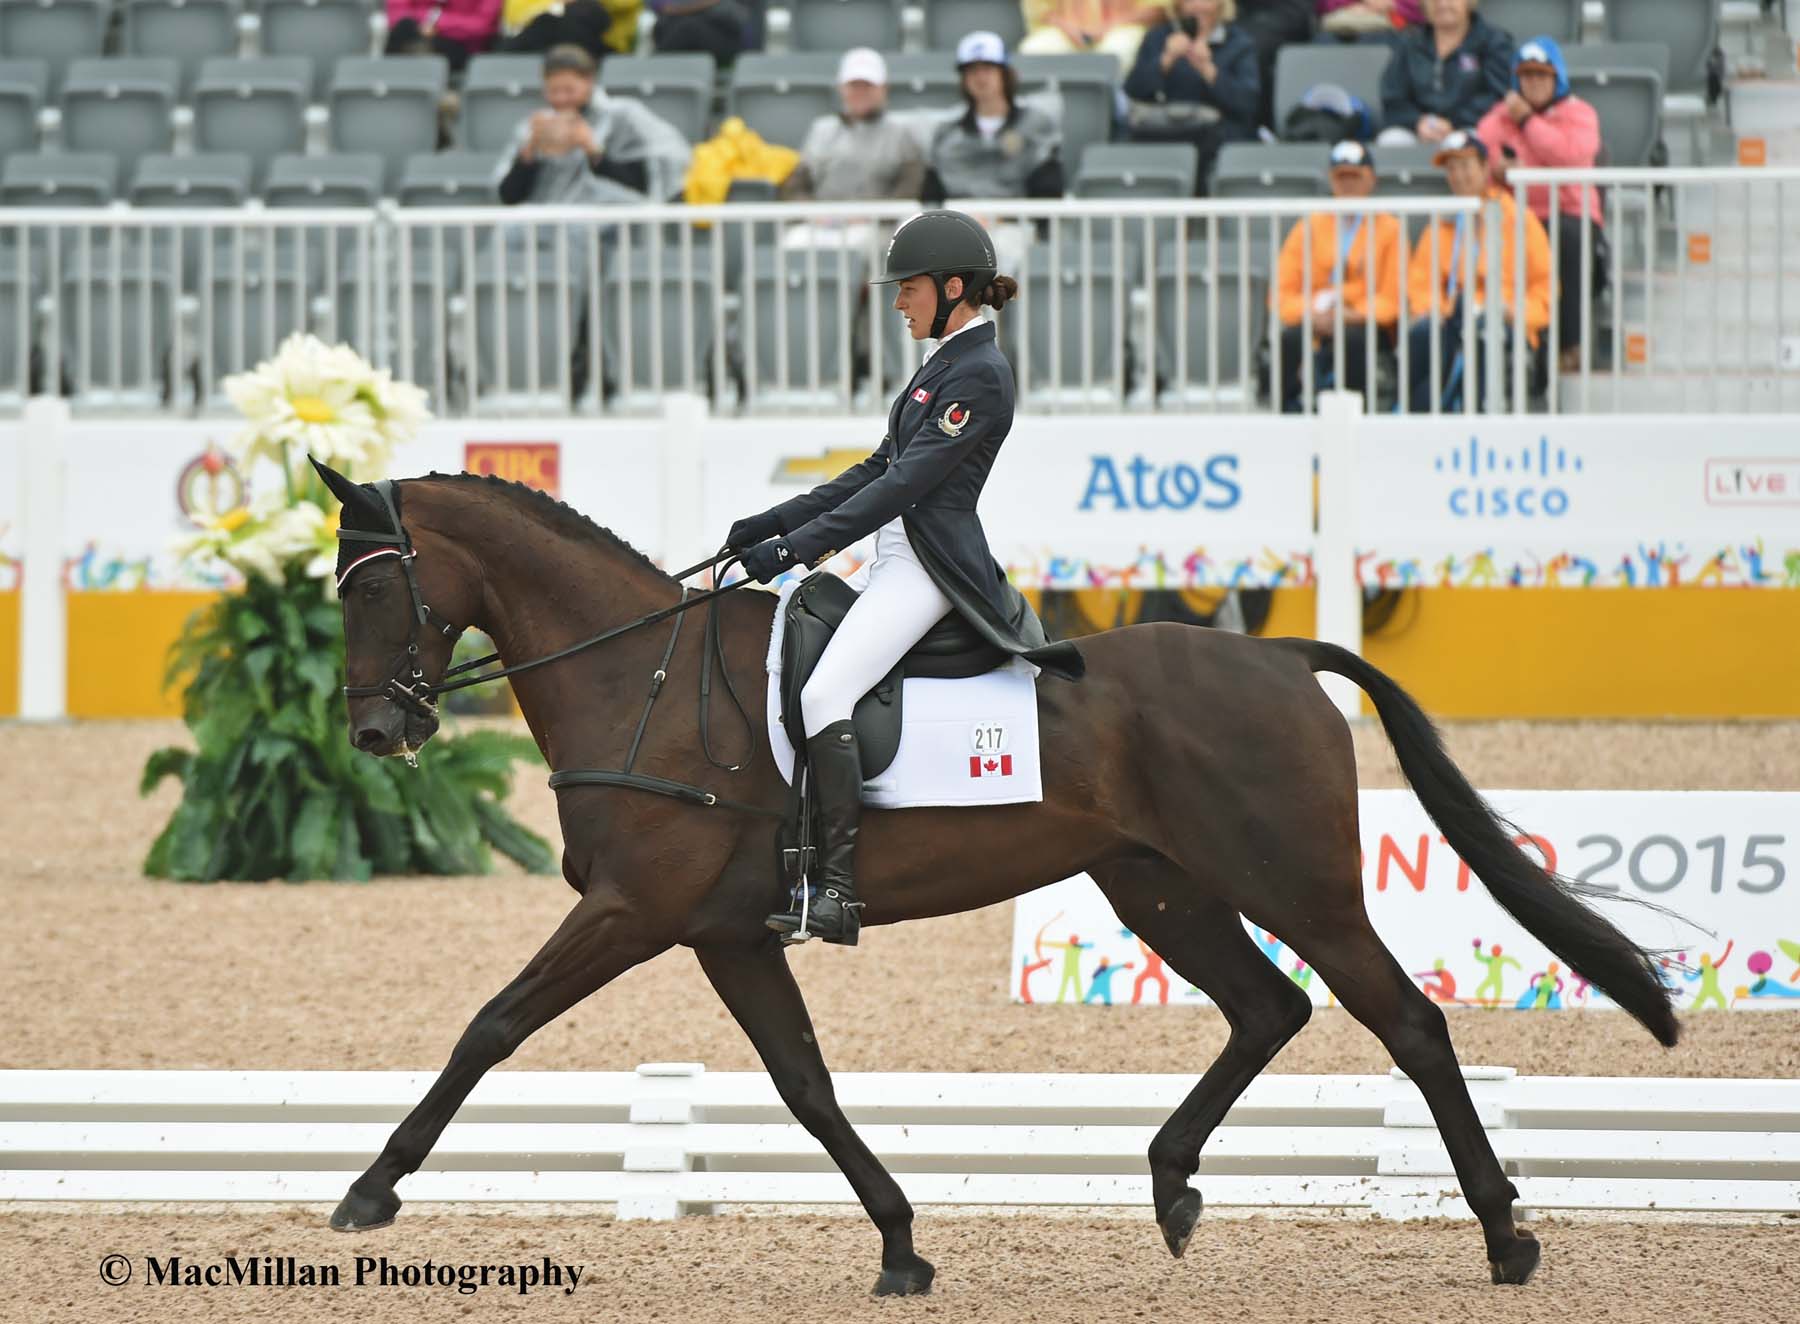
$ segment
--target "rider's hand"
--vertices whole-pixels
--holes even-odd
[[[785,533],[779,518],[772,509],[737,521],[731,526],[726,542],[731,551],[742,553],[765,540]]]
[[[773,538],[756,544],[742,554],[741,563],[746,573],[761,583],[768,583],[797,564],[797,559],[785,538]]]

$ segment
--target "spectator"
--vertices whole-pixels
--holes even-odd
[[[1409,309],[1418,315],[1410,328],[1409,361],[1411,409],[1428,413],[1435,397],[1445,409],[1460,408],[1466,380],[1483,381],[1479,353],[1466,352],[1462,343],[1463,299],[1471,299],[1479,342],[1479,318],[1488,289],[1485,211],[1443,220],[1420,238],[1412,252],[1409,274]],[[1492,185],[1487,151],[1479,135],[1459,129],[1445,139],[1433,163],[1443,168],[1453,195],[1484,199],[1498,208],[1499,282],[1506,319],[1511,324],[1523,315],[1528,346],[1535,350],[1550,319],[1551,289],[1549,243],[1543,226],[1528,211],[1524,217],[1525,307],[1515,308],[1515,279],[1521,255],[1517,251],[1518,213],[1511,194]],[[1433,380],[1431,359],[1433,336],[1430,312],[1435,309],[1440,316],[1439,339],[1441,380]],[[1473,286],[1464,290],[1464,252],[1468,254]]]
[[[638,20],[643,0],[504,0],[500,49],[512,53],[541,53],[566,43],[582,47],[599,62],[608,53],[630,53],[635,50]]]
[[[1130,67],[1148,25],[1163,17],[1163,5],[1137,0],[1022,0],[1027,34],[1018,46],[1021,54],[1105,53],[1115,56],[1123,72]]]
[[[1186,141],[1199,146],[1201,192],[1220,146],[1227,141],[1251,141],[1256,139],[1261,90],[1256,48],[1248,36],[1234,26],[1235,0],[1177,0],[1165,20],[1148,30],[1122,89],[1130,102],[1130,136],[1137,141]]]
[[[1321,36],[1350,41],[1378,38],[1390,42],[1397,40],[1397,34],[1409,26],[1425,22],[1422,0],[1317,0],[1316,6]]]
[[[1491,106],[1501,98],[1510,83],[1512,44],[1509,34],[1487,23],[1474,10],[1479,0],[1426,0],[1428,25],[1405,30],[1382,79],[1383,129],[1377,143],[1443,142],[1454,129],[1473,129]]]
[[[836,73],[841,114],[817,118],[809,130],[801,149],[799,164],[782,185],[783,199],[839,201],[918,197],[924,178],[924,160],[913,134],[887,116],[887,69],[882,55],[865,46],[846,52]]]
[[[1060,154],[1060,128],[1045,111],[1017,103],[1017,78],[1003,40],[993,32],[977,31],[962,38],[955,53],[967,110],[962,116],[941,126],[932,136],[920,198],[926,206],[942,206],[947,198],[1061,197],[1065,187]]]
[[[751,16],[745,6],[736,0],[648,0],[649,7],[656,16],[651,38],[657,53],[699,52],[712,55],[716,63],[729,65],[749,45]]]
[[[388,30],[385,53],[391,55],[434,54],[444,56],[453,71],[462,72],[471,56],[486,49],[494,39],[500,18],[502,0],[389,0],[386,7]]]
[[[1547,35],[1523,43],[1514,61],[1512,89],[1482,119],[1478,132],[1488,151],[1496,179],[1504,185],[1508,168],[1574,168],[1595,166],[1601,145],[1599,120],[1593,106],[1571,94],[1565,60],[1558,44]],[[1558,307],[1558,339],[1564,369],[1579,368],[1583,292],[1581,278],[1583,213],[1592,218],[1588,231],[1592,278],[1596,285],[1603,281],[1606,264],[1602,206],[1596,190],[1589,185],[1560,185],[1553,206],[1549,186],[1533,185],[1527,191],[1527,207],[1545,227],[1556,250],[1560,284]]]
[[[1305,218],[1288,231],[1278,261],[1279,312],[1282,323],[1282,397],[1284,412],[1298,412],[1303,408],[1304,354],[1312,354],[1314,391],[1335,386],[1358,392],[1366,390],[1369,325],[1372,321],[1384,347],[1391,345],[1398,316],[1401,285],[1399,220],[1390,214],[1344,216],[1320,211]],[[1330,181],[1333,197],[1348,199],[1372,197],[1378,180],[1370,149],[1354,139],[1335,144],[1330,155]],[[1335,340],[1341,308],[1345,375],[1342,383],[1334,382]]]
[[[1257,49],[1261,96],[1257,117],[1259,124],[1273,124],[1272,105],[1275,63],[1280,48],[1285,45],[1312,41],[1315,30],[1315,0],[1238,0],[1236,26],[1250,38]]]
[[[543,82],[546,105],[523,121],[502,164],[498,192],[505,204],[636,203],[669,199],[681,186],[692,153],[678,130],[635,100],[610,97],[595,88],[596,62],[582,47],[567,45],[552,48],[544,57]]]

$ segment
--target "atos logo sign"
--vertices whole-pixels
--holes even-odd
[[[1434,458],[1434,469],[1452,480],[1446,503],[1452,515],[1459,518],[1561,518],[1570,511],[1573,481],[1584,472],[1584,460],[1561,447],[1553,447],[1546,436],[1516,449],[1503,449],[1482,443],[1472,436],[1467,445]]]
[[[1162,466],[1138,454],[1121,463],[1108,455],[1091,456],[1089,476],[1078,509],[1084,511],[1095,509],[1117,511],[1188,510],[1196,507],[1216,511],[1229,510],[1240,504],[1243,490],[1238,479],[1239,457],[1234,454],[1217,454],[1197,463],[1178,462]]]

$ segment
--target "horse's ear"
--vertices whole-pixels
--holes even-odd
[[[339,499],[347,511],[361,512],[378,517],[382,514],[365,488],[310,455],[308,459],[331,493]]]

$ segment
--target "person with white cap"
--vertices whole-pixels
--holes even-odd
[[[844,53],[836,76],[841,112],[814,120],[801,147],[799,163],[780,189],[783,199],[838,201],[917,198],[924,179],[924,159],[914,135],[886,114],[888,72],[883,57],[872,48],[858,47]]]
[[[964,115],[940,127],[932,137],[921,199],[928,206],[940,206],[949,198],[1061,197],[1064,191],[1064,173],[1060,157],[1061,127],[1044,111],[1017,102],[1018,79],[1003,38],[989,30],[966,34],[958,44],[956,56],[966,107]]]

